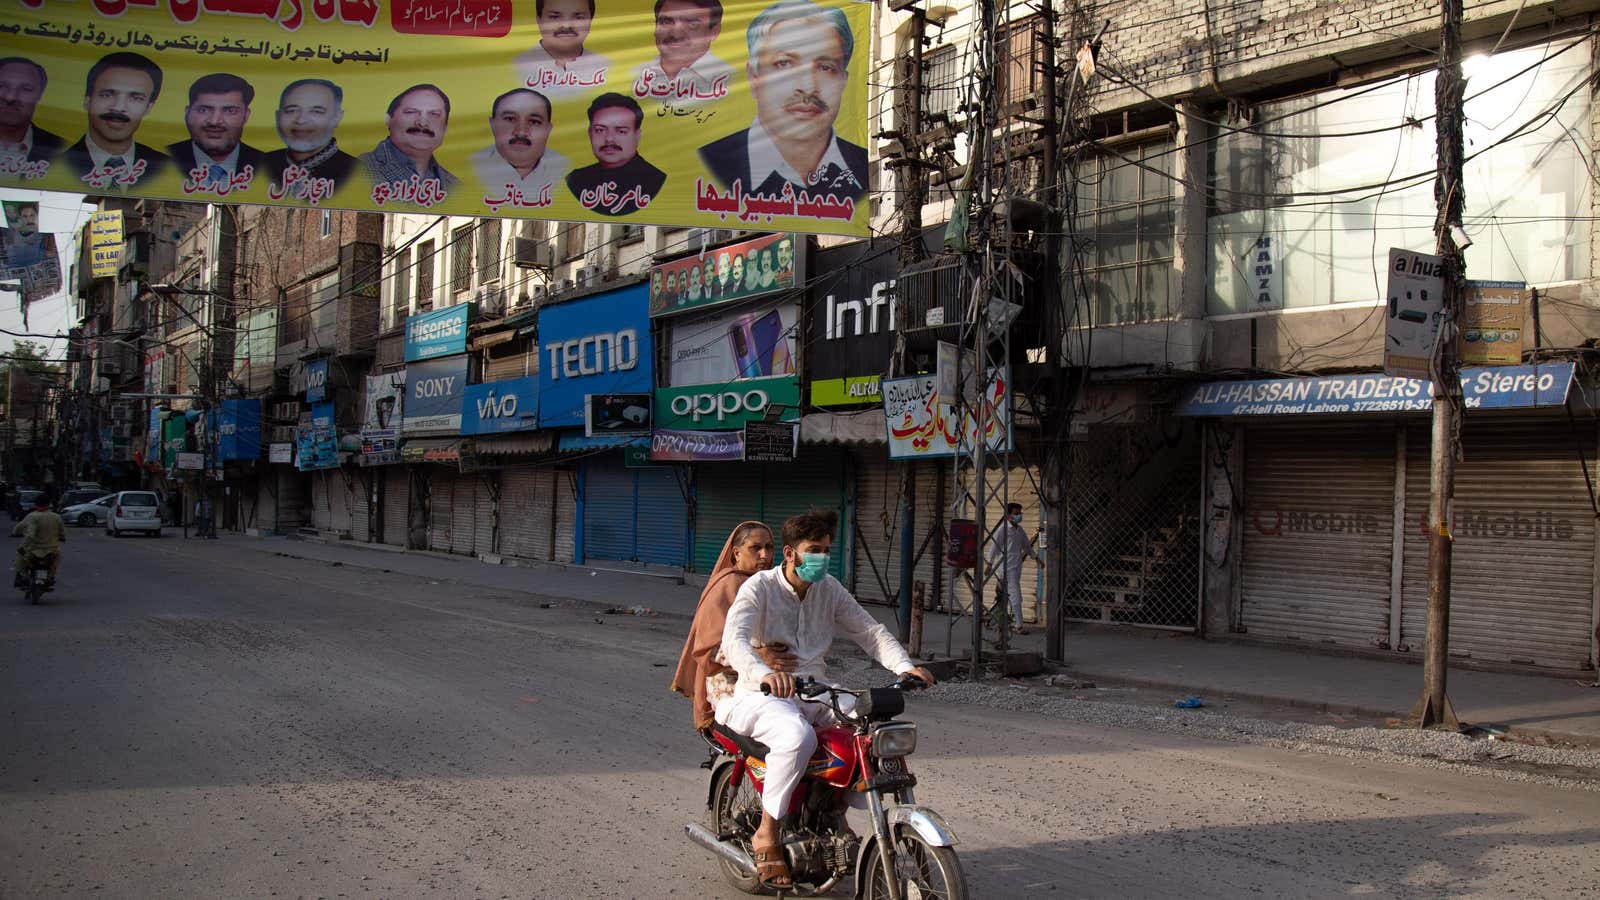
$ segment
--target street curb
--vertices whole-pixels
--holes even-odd
[[[601,610],[620,608],[616,604],[576,597],[553,591],[538,592],[520,588],[491,585],[474,585],[480,587],[517,593],[533,597],[559,600]],[[306,561],[327,564],[335,562],[258,544],[249,548],[259,552]],[[536,561],[529,563],[510,562],[516,558],[507,557],[502,564],[518,568],[531,568],[548,565],[553,568],[583,572],[597,571],[586,567],[560,563],[548,564]],[[412,551],[385,547],[384,551],[416,556],[422,555],[465,562],[475,561],[489,565],[495,565],[473,557],[457,556],[426,551]],[[694,615],[665,610],[651,609],[651,617],[691,622]],[[338,561],[341,566],[379,572],[394,571],[375,563],[367,563]],[[605,569],[608,574],[637,575],[625,570]],[[376,549],[376,545],[351,545],[352,549]],[[298,538],[303,541],[314,543],[328,543],[317,539]],[[640,577],[659,579],[660,575],[638,575]],[[632,615],[624,609],[619,615]],[[329,545],[344,547],[343,542]]]
[[[1151,690],[1172,691],[1184,696],[1208,694],[1225,697],[1230,700],[1334,714],[1383,720],[1394,718],[1404,719],[1411,714],[1409,710],[1396,710],[1229,689],[1214,685],[1166,681],[1100,673],[1066,667],[1074,677],[1097,683]],[[1600,737],[1548,729],[1511,726],[1485,722],[1476,724],[1490,725],[1514,737],[1556,741],[1592,747],[1600,747]]]

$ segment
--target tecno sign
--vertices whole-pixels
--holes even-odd
[[[595,334],[544,345],[549,361],[548,370],[553,378],[569,378],[629,371],[637,367],[640,359],[638,331],[630,328],[608,333]]]

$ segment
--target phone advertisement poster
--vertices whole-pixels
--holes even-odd
[[[717,384],[744,379],[794,375],[796,354],[795,339],[798,307],[795,302],[772,302],[719,310],[703,316],[673,321],[670,330],[670,352],[668,374],[671,385]]]

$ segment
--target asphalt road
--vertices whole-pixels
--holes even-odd
[[[711,858],[682,838],[681,823],[703,815],[705,780],[685,701],[665,689],[685,625],[675,620],[599,615],[591,608],[498,591],[272,556],[248,540],[122,539],[75,529],[61,588],[41,608],[0,601],[0,897],[743,897],[720,881]],[[975,897],[1600,896],[1600,794],[1380,762],[1127,729],[1093,728],[1024,713],[914,698],[921,799],[952,823]]]

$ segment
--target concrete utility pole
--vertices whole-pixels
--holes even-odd
[[[1461,424],[1462,405],[1456,337],[1464,280],[1464,259],[1457,243],[1463,208],[1463,110],[1464,82],[1461,71],[1460,33],[1463,15],[1463,0],[1443,0],[1441,10],[1441,39],[1435,97],[1437,172],[1435,182],[1437,254],[1444,260],[1444,328],[1440,331],[1433,382],[1432,434],[1428,534],[1428,610],[1423,694],[1411,713],[1417,727],[1460,727],[1447,693],[1447,680],[1453,539],[1450,520],[1453,499],[1457,442]]]
[[[1066,289],[1060,278],[1061,232],[1061,211],[1067,208],[1062,176],[1066,169],[1059,155],[1058,86],[1060,75],[1056,55],[1058,24],[1053,0],[1043,0],[1040,9],[1040,67],[1043,78],[1043,121],[1041,178],[1049,187],[1040,199],[1053,213],[1045,241],[1045,284],[1044,333],[1047,340],[1045,406],[1041,432],[1047,437],[1043,459],[1041,501],[1045,522],[1045,605],[1046,659],[1064,659],[1064,619],[1063,615],[1065,544],[1064,504],[1069,473],[1066,460],[1073,395],[1063,377],[1061,362],[1068,318],[1065,307]]]

